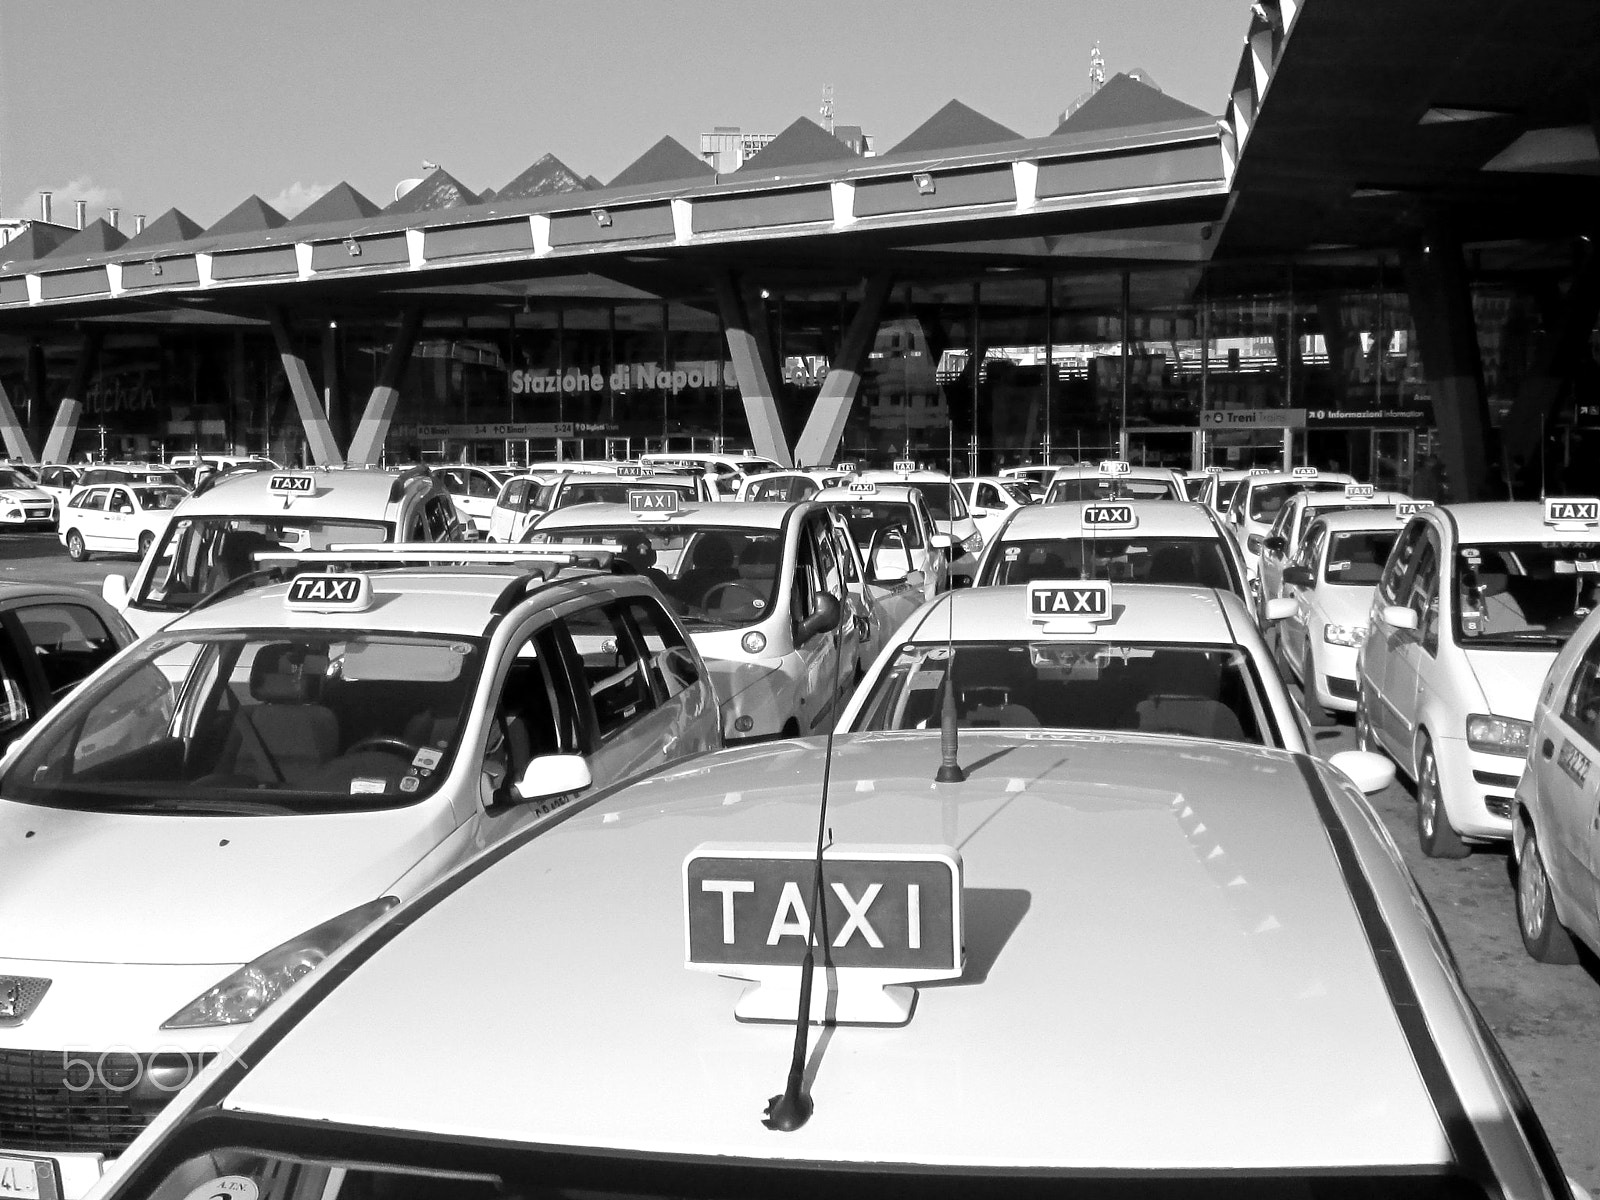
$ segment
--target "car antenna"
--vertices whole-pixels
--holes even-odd
[[[944,695],[941,711],[941,762],[935,776],[935,783],[960,783],[966,781],[966,773],[959,763],[958,718],[955,696],[955,657],[953,647],[953,622],[954,594],[947,592],[947,651]]]
[[[820,926],[825,941],[827,936],[824,908],[823,862],[827,835],[827,815],[836,724],[836,719],[827,730],[818,815],[818,824],[809,927],[804,954],[800,966],[800,983],[793,1052],[784,1091],[769,1099],[762,1123],[769,1129],[784,1132],[797,1131],[810,1119],[814,1106],[804,1082],[811,1018],[811,1001],[815,971],[815,947]],[[833,692],[836,705],[845,638],[841,633],[835,661]]]

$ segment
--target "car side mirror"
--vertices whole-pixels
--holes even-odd
[[[1295,615],[1298,609],[1297,603],[1293,598],[1279,597],[1267,600],[1265,607],[1265,617],[1270,622],[1283,620]]]
[[[1381,622],[1396,630],[1416,630],[1419,626],[1418,614],[1412,609],[1406,606],[1388,605],[1381,608],[1378,615]]]
[[[1280,555],[1288,549],[1287,539],[1280,535],[1275,535],[1264,538],[1263,545],[1264,549]]]
[[[926,579],[924,572],[920,570],[913,569],[904,576],[902,582],[908,587],[914,589],[919,589],[924,586]]]
[[[128,600],[128,581],[125,576],[118,574],[109,574],[103,581],[101,590],[103,599],[114,608],[120,610],[126,607]]]
[[[582,755],[568,754],[555,754],[535,757],[530,761],[521,778],[512,786],[516,801],[525,802],[581,791],[592,785],[592,774],[587,760]]]
[[[953,535],[935,531],[930,538],[930,543],[934,548],[949,554],[954,548],[956,543]]]
[[[1304,587],[1310,587],[1314,585],[1314,581],[1311,570],[1307,567],[1298,565],[1284,568],[1282,575],[1282,581],[1287,584]]]
[[[1328,763],[1345,775],[1365,794],[1370,795],[1385,789],[1394,781],[1396,773],[1395,762],[1382,755],[1368,751],[1348,750],[1330,756]]]
[[[803,645],[819,634],[831,631],[839,626],[841,618],[841,608],[838,600],[833,595],[823,592],[817,592],[814,597],[815,609],[811,615],[800,622],[796,630],[795,641],[797,645]]]

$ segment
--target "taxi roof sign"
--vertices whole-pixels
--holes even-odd
[[[1209,465],[1204,468],[1203,473],[1209,475],[1222,473],[1224,468],[1218,465]]]
[[[849,483],[847,486],[848,491],[855,493],[863,493],[868,494],[877,492],[877,488],[875,483],[869,480],[856,480]]]
[[[1105,580],[1037,580],[1027,583],[1026,600],[1029,619],[1044,634],[1093,634],[1100,625],[1114,620],[1110,582]]]
[[[1131,505],[1123,504],[1089,504],[1083,509],[1081,523],[1086,528],[1098,530],[1132,530],[1138,527],[1138,519]]]
[[[295,576],[290,582],[285,598],[285,607],[292,611],[319,612],[323,613],[364,611],[370,607],[372,598],[370,577],[362,573],[348,572],[307,572]]]
[[[917,463],[913,460],[901,459],[903,460],[895,460],[892,468],[895,473],[904,474],[908,474],[917,470]]]
[[[673,516],[679,512],[681,496],[677,490],[669,488],[635,488],[628,491],[629,512],[636,514],[658,516]]]
[[[1270,468],[1260,467],[1254,467],[1249,470],[1250,476],[1263,476],[1274,473]]]
[[[857,461],[853,460],[847,460],[839,462],[835,469],[841,473],[850,474],[858,473],[859,465]]]
[[[1128,476],[1131,472],[1131,464],[1124,460],[1101,460],[1098,465],[1098,475],[1112,477]]]
[[[649,476],[654,474],[653,469],[637,464],[623,464],[616,467],[615,472],[616,476],[633,478]]]
[[[827,955],[831,986],[812,990],[811,1022],[902,1025],[910,1019],[916,996],[911,984],[958,978],[964,970],[962,863],[958,852],[945,845],[832,845],[823,852]],[[738,1020],[794,1022],[802,975],[801,961],[811,929],[810,910],[817,847],[807,844],[702,843],[687,855],[682,866],[686,968],[749,981],[734,1010]]]
[[[288,498],[297,495],[310,495],[316,491],[315,477],[309,472],[274,472],[268,480],[268,491]]]
[[[1543,500],[1544,512],[1543,519],[1545,524],[1558,528],[1590,528],[1600,524],[1600,499],[1589,497],[1550,497]]]
[[[1294,479],[1305,479],[1316,478],[1319,472],[1317,468],[1313,466],[1297,466],[1292,469],[1291,474]]]
[[[1418,500],[1401,502],[1396,505],[1397,516],[1403,518],[1411,516],[1426,509],[1434,506],[1434,502],[1430,500]]]
[[[1344,489],[1345,497],[1351,499],[1363,499],[1375,497],[1375,485],[1368,483],[1348,483]]]

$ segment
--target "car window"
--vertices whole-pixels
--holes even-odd
[[[980,586],[1021,584],[1037,580],[1106,579],[1134,583],[1183,584],[1243,592],[1231,569],[1231,561],[1220,538],[1104,537],[1090,538],[1051,538],[1004,541],[990,558],[979,582]]]
[[[492,716],[486,744],[484,766],[498,797],[504,785],[520,780],[533,759],[548,755],[585,753],[584,720],[577,703],[578,694],[570,683],[559,629],[548,627],[529,636],[513,655]]]
[[[1284,506],[1273,523],[1269,531],[1269,536],[1283,537],[1286,542],[1290,541],[1290,532],[1292,525],[1294,510],[1300,506],[1291,505]]]
[[[612,604],[584,609],[563,619],[563,624],[582,663],[584,682],[593,706],[598,736],[603,739],[613,736],[653,707],[655,702],[645,665],[619,605]]]
[[[830,535],[827,522],[821,516],[814,516],[806,522],[805,531],[812,550],[813,560],[816,564],[818,585],[820,589],[843,601],[845,593],[843,573],[839,563],[839,555]]]
[[[1405,585],[1407,607],[1412,608],[1418,615],[1419,630],[1425,649],[1431,653],[1437,650],[1439,609],[1439,556],[1436,536],[1429,533],[1415,559],[1412,570]]]
[[[983,483],[976,486],[976,506],[995,509],[1003,508],[1004,504],[999,495],[997,489],[991,484]]]
[[[444,541],[449,539],[456,520],[453,504],[448,495],[434,495],[429,497],[425,503],[424,508],[430,540],[437,541]]]
[[[493,499],[498,493],[498,486],[492,478],[476,472],[467,474],[467,494],[472,498],[482,498]]]
[[[116,653],[118,647],[115,639],[96,613],[82,604],[28,604],[17,609],[15,615],[36,655],[47,685],[53,696],[70,690]]]
[[[113,511],[132,513],[134,509],[133,501],[129,492],[123,488],[117,488],[112,491],[110,504]]]
[[[1384,568],[1379,581],[1379,592],[1388,604],[1401,604],[1401,586],[1413,558],[1427,528],[1427,523],[1414,519],[1402,532]]]
[[[1457,546],[1455,569],[1455,606],[1456,635],[1465,645],[1540,648],[1563,643],[1594,608],[1600,605],[1600,546],[1590,543],[1530,542],[1526,543],[1481,543]]]
[[[1600,637],[1591,642],[1580,660],[1562,711],[1563,716],[1573,729],[1592,745],[1600,746]]]
[[[1324,576],[1327,583],[1372,586],[1380,577],[1384,564],[1397,538],[1395,531],[1362,531],[1339,532],[1333,537],[1327,559]]]
[[[700,674],[695,658],[677,624],[672,621],[659,602],[653,598],[635,597],[626,601],[624,608],[637,629],[649,659],[649,671],[664,696],[670,699],[698,682]]]
[[[71,507],[79,508],[92,511],[104,511],[107,503],[108,489],[104,488],[92,488],[77,495],[69,503]]]
[[[0,737],[10,738],[20,732],[34,717],[33,708],[29,699],[24,667],[9,639],[0,639]]]

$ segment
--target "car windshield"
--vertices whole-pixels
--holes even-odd
[[[1456,639],[1464,647],[1500,646],[1546,648],[1564,642],[1600,600],[1600,543],[1551,543],[1469,544],[1458,548],[1456,562]]]
[[[876,537],[881,544],[885,531],[892,529],[900,530],[907,549],[922,549],[922,541],[912,505],[903,501],[872,501],[829,502],[828,507],[843,517],[854,541],[864,551]]]
[[[1217,487],[1217,501],[1216,506],[1219,511],[1225,510],[1229,507],[1232,500],[1242,483],[1243,479],[1225,480],[1218,480]]]
[[[979,586],[1017,584],[1046,579],[1102,579],[1138,583],[1178,584],[1217,588],[1242,594],[1220,538],[1136,537],[1100,536],[1003,541],[992,553],[979,581]]]
[[[1086,500],[1090,501],[1116,498],[1168,500],[1176,499],[1170,486],[1165,480],[1101,477],[1094,474],[1058,480],[1051,484],[1045,503],[1057,503]]]
[[[910,480],[905,483],[921,494],[933,520],[947,522],[969,518],[969,510],[958,488],[952,483]]]
[[[1255,671],[1246,653],[1237,647],[1178,644],[997,641],[954,645],[956,710],[961,727],[1121,730],[1176,734],[1273,745],[1278,744]],[[903,645],[878,679],[854,726],[854,731],[938,728],[951,649],[942,643]]]
[[[807,476],[793,475],[772,475],[768,477],[757,477],[746,487],[743,499],[749,502],[777,502],[792,503],[808,499],[818,493],[822,486],[818,481]]]
[[[131,489],[143,509],[168,510],[173,509],[188,496],[182,488],[166,486],[139,486]]]
[[[1033,503],[1037,498],[1036,486],[1024,481],[1016,481],[1007,480],[1001,481],[1000,485],[1006,493],[1019,505],[1025,505]]]
[[[133,602],[146,609],[181,612],[232,581],[257,569],[256,554],[269,551],[324,550],[338,544],[393,541],[393,525],[378,521],[328,520],[307,517],[219,515],[173,519],[157,548],[155,560]]]
[[[626,527],[565,527],[559,530],[535,529],[527,540],[534,543],[575,543],[616,542],[624,546],[620,556],[653,581],[691,631],[736,628],[764,620],[772,611],[778,595],[784,538],[781,529],[687,524],[674,522]]]
[[[561,508],[587,503],[606,503],[627,504],[631,493],[637,491],[672,491],[685,500],[696,500],[696,490],[693,484],[681,482],[662,482],[651,479],[622,479],[617,481],[571,483],[559,487],[554,499],[554,507]]]
[[[1330,584],[1372,586],[1377,583],[1389,554],[1398,536],[1398,531],[1361,531],[1333,533],[1322,578]]]
[[[1201,500],[1207,481],[1206,475],[1184,477],[1182,481],[1186,497],[1190,501],[1197,501]]]
[[[1303,492],[1319,492],[1342,491],[1346,485],[1342,482],[1309,480],[1277,482],[1259,485],[1252,489],[1249,495],[1249,519],[1258,522],[1271,522],[1291,496]]]
[[[481,648],[469,640],[331,630],[280,630],[157,634],[57,710],[12,765],[0,787],[7,799],[61,808],[169,813],[311,813],[364,810],[407,804],[431,794],[447,775],[479,668]]]
[[[10,469],[0,469],[0,488],[9,489],[31,489],[35,487],[34,482],[16,470]]]

